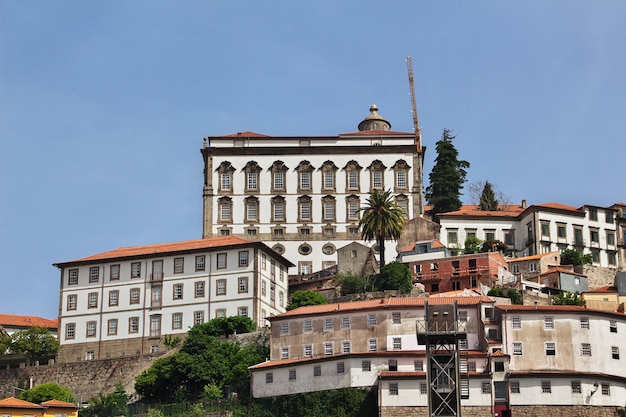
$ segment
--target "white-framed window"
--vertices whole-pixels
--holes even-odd
[[[414,371],[420,372],[424,371],[424,362],[421,360],[414,360]]]
[[[335,187],[335,173],[331,171],[328,171],[323,173],[323,179],[324,189],[334,189]]]
[[[195,289],[194,292],[196,298],[200,298],[205,296],[205,282],[203,281],[196,281],[194,284]]]
[[[240,306],[242,307],[238,307],[238,316],[245,317],[249,316],[248,315],[248,308],[245,306]]]
[[[376,314],[368,314],[368,326],[372,327],[377,325],[377,318]]]
[[[612,358],[615,359],[619,360],[620,358],[619,351],[619,347],[617,346],[612,346]]]
[[[140,288],[131,288],[130,291],[130,304],[139,304],[140,302]]]
[[[225,279],[220,279],[216,280],[216,295],[225,295],[227,294],[227,290],[226,281]]]
[[[530,273],[531,272],[536,272],[537,270],[537,263],[535,262],[530,262],[528,265]]]
[[[68,285],[77,285],[78,283],[79,271],[77,268],[73,268],[68,270]]]
[[[249,199],[247,200],[246,201],[246,221],[249,222],[254,222],[258,221],[258,207],[259,203],[257,199]]]
[[[182,329],[183,318],[183,314],[182,312],[172,313],[172,329]]]
[[[353,190],[357,190],[359,187],[359,172],[355,171],[352,171],[348,172],[348,188]]]
[[[308,333],[312,332],[313,331],[312,320],[310,319],[305,319],[303,322],[303,332]]]
[[[602,384],[601,387],[601,394],[604,395],[609,396],[610,394],[610,385],[608,384]]]
[[[401,350],[402,348],[402,342],[401,338],[397,337],[398,338],[393,338],[392,344],[393,348],[393,350]]]
[[[515,317],[512,317],[512,328],[515,329],[521,329],[522,327],[521,321],[521,317],[517,316],[513,316]]]
[[[94,351],[87,351],[85,355],[85,360],[87,361],[91,361],[95,359],[95,355]],[[25,415],[24,417],[26,417]]]
[[[489,381],[481,381],[481,390],[482,394],[490,394],[491,392],[491,382]]]
[[[583,329],[589,329],[590,325],[589,324],[589,318],[587,317],[580,317],[580,328]]]
[[[248,277],[239,277],[238,280],[238,292],[241,293],[247,293],[248,291]]]
[[[324,345],[324,351],[325,355],[332,355],[333,353],[333,346],[332,342],[325,342]]]
[[[239,251],[238,255],[239,257],[239,267],[247,267],[249,263],[249,252],[247,251]]]
[[[368,339],[368,351],[377,351],[377,339],[375,338],[372,338]]]
[[[571,392],[574,394],[581,394],[582,392],[581,381],[577,380],[573,381],[571,381]]]
[[[131,278],[140,278],[141,276],[141,263],[139,262],[134,262],[132,263],[131,264]]]
[[[90,283],[94,283],[99,281],[99,274],[100,268],[96,266],[97,267],[90,267],[89,270],[90,271],[89,280]]]
[[[513,342],[513,354],[516,355],[521,355],[523,354],[522,347],[522,343],[520,342]]]
[[[313,347],[311,344],[308,344],[304,345],[304,353],[303,351],[304,357],[312,357],[313,355]]]
[[[342,353],[350,353],[351,349],[351,345],[350,341],[342,341]]]
[[[399,391],[398,384],[397,382],[390,382],[389,385],[389,395],[391,395],[395,396],[399,395]]]
[[[341,318],[341,328],[344,329],[349,329],[350,327],[350,318],[349,316],[345,316]]]
[[[227,253],[218,253],[216,256],[216,265],[217,269],[225,269],[227,266]]]
[[[109,306],[118,306],[119,304],[119,290],[113,290],[109,291]]]
[[[109,319],[107,323],[107,334],[110,335],[117,335],[118,331],[118,320],[116,319]]]
[[[363,360],[362,363],[362,371],[365,372],[370,372],[371,370],[371,361],[369,360]]]
[[[174,269],[173,273],[176,274],[183,274],[184,272],[184,258],[182,257],[176,257],[178,258],[174,258]]]
[[[232,199],[225,197],[219,200],[219,221],[224,222],[228,222],[232,221]]]
[[[326,221],[334,221],[335,217],[335,205],[334,201],[325,201],[323,205],[323,220]]]
[[[150,316],[150,336],[153,337],[160,336],[161,334],[161,314],[157,314],[155,315]]]
[[[251,191],[258,190],[258,174],[255,172],[249,172],[247,175],[247,190]]]
[[[550,316],[546,316],[548,317],[544,317],[544,329],[550,330],[554,329],[554,318]]]
[[[581,355],[584,356],[588,356],[588,357],[592,356],[591,348],[591,344],[587,343],[582,343],[581,346]]]
[[[311,219],[311,202],[306,200],[301,200],[299,203],[299,208],[300,220],[303,221],[310,221]]]
[[[93,292],[88,294],[88,308],[97,308],[98,304],[98,293]]]
[[[86,337],[95,337],[96,335],[97,324],[96,321],[88,321],[86,327]]]
[[[220,186],[222,191],[228,191],[232,190],[232,180],[231,173],[229,172],[224,172],[220,174]]]
[[[77,296],[76,294],[72,294],[67,296],[67,310],[76,310],[77,306]]]
[[[519,381],[510,381],[510,392],[513,394],[519,394],[520,392],[520,386]]]
[[[617,324],[616,320],[609,320],[609,324],[610,332],[613,333],[617,333]]]
[[[196,271],[204,271],[205,269],[205,255],[199,255],[195,257],[196,268],[195,266]]]
[[[555,356],[556,354],[556,344],[553,342],[546,342],[545,345],[545,354],[548,356]]]
[[[374,170],[376,171],[372,171],[372,188],[375,189],[382,189],[383,187],[383,172],[378,170]]]
[[[299,173],[300,179],[300,189],[303,190],[309,190],[312,188],[311,185],[311,173],[309,172],[304,172],[304,171]]]
[[[333,329],[333,322],[332,318],[325,318],[324,321],[324,331],[332,331]]]
[[[392,312],[392,323],[395,324],[401,324],[401,313],[399,312]]]
[[[284,173],[282,172],[276,172],[272,175],[274,176],[273,181],[273,189],[276,190],[285,190]]]
[[[76,324],[74,323],[66,323],[65,328],[65,339],[75,339]]]
[[[289,347],[282,346],[280,352],[280,358],[283,359],[289,359]]]
[[[173,299],[176,300],[182,300],[183,298],[183,284],[181,283],[176,283],[178,284],[173,284]]]
[[[130,317],[129,320],[129,333],[138,333],[139,329],[139,317]]]

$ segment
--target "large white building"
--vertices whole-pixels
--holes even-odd
[[[554,416],[553,406],[559,406],[563,415],[583,415],[614,416],[618,408],[623,407],[626,396],[626,359],[621,351],[625,339],[626,319],[623,314],[595,311],[573,306],[536,306],[498,305],[487,296],[449,298],[445,297],[397,298],[303,307],[271,318],[271,353],[268,361],[251,367],[251,386],[254,397],[267,397],[349,387],[377,388],[381,417],[405,415],[427,416],[428,402],[428,371],[426,346],[420,343],[415,331],[425,316],[425,302],[432,306],[457,303],[458,322],[467,337],[458,341],[461,408],[466,415],[532,415],[540,417]]]
[[[511,255],[519,257],[548,253],[565,249],[575,249],[593,256],[593,266],[616,269],[620,265],[617,234],[617,207],[601,207],[586,205],[580,208],[554,203],[541,204],[528,206],[524,202],[517,206],[504,206],[500,211],[482,211],[473,205],[464,205],[459,211],[437,214],[441,225],[440,239],[448,249],[462,250],[466,238],[472,236],[484,241],[498,240],[506,244]]]
[[[248,239],[262,241],[298,265],[297,273],[303,275],[331,267],[337,263],[336,250],[355,241],[362,241],[359,226],[360,210],[372,190],[392,190],[398,204],[404,208],[409,219],[423,214],[421,198],[422,182],[422,151],[416,144],[415,134],[390,131],[391,124],[378,114],[377,107],[373,105],[368,116],[359,124],[357,132],[341,134],[337,136],[276,137],[247,132],[205,138],[202,153],[204,161],[203,217],[203,237],[232,235]],[[393,259],[396,254],[395,241],[386,245],[386,259]]]
[[[59,362],[70,362],[157,352],[163,348],[163,336],[168,335],[184,335],[191,326],[219,317],[248,316],[260,327],[267,325],[266,318],[284,312],[288,301],[288,270],[293,264],[260,242],[251,242],[235,237],[230,236],[205,239],[121,248],[75,260],[54,264],[60,269],[59,338],[62,347]]]

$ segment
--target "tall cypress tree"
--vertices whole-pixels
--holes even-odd
[[[429,176],[429,185],[426,189],[425,198],[432,207],[432,214],[448,212],[457,210],[461,207],[462,203],[460,199],[461,191],[466,180],[466,169],[470,167],[469,162],[458,159],[458,152],[451,141],[455,138],[449,129],[444,129],[441,139],[436,144],[437,159]]]
[[[492,186],[489,181],[486,181],[480,198],[480,202],[479,206],[481,211],[497,211],[498,209],[499,201],[495,198],[495,194],[493,190]]]

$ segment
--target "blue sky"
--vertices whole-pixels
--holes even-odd
[[[436,143],[444,127],[454,130],[459,157],[470,162],[468,183],[487,179],[514,202],[609,205],[626,199],[624,172],[626,137],[626,2],[620,0],[436,1],[397,0],[388,2],[320,0],[314,1],[61,1],[0,0],[0,312],[55,318],[58,314],[59,271],[51,265],[120,247],[201,238],[202,137],[248,130],[270,135],[321,136],[354,131],[374,102],[395,131],[413,131],[406,59],[412,55],[419,119],[426,148],[425,174],[431,173]]]

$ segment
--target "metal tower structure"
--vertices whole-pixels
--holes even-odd
[[[459,341],[467,338],[467,322],[459,320],[457,313],[457,303],[444,305],[430,305],[425,301],[425,315],[423,320],[418,320],[416,324],[418,343],[426,345],[427,363],[428,397],[428,408],[430,417],[461,417],[461,391],[468,388],[467,371],[461,375],[461,364],[459,352]]]
[[[419,200],[419,216],[423,216],[424,212],[424,196],[423,173],[423,156],[421,135],[418,120],[414,84],[412,57],[408,56],[406,60],[407,62],[410,91],[415,139],[415,145],[417,149],[417,165],[416,169],[418,170],[418,184],[414,185],[414,192],[417,191]]]

